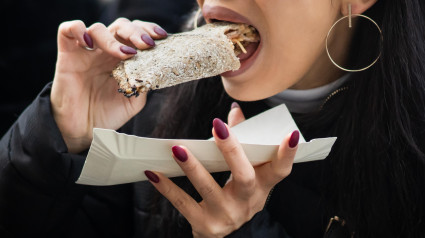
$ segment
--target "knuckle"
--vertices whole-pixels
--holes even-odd
[[[85,27],[85,25],[83,21],[79,20],[75,20],[71,21],[72,25],[76,27]]]
[[[113,49],[114,47],[117,43],[117,41],[113,39],[108,39],[105,44],[106,44],[107,49]]]
[[[161,193],[166,197],[168,198],[172,192],[172,191],[171,187],[169,187],[167,186]]]
[[[118,29],[124,27],[122,26],[130,22],[128,19],[122,17],[117,19],[113,22],[113,23],[109,25],[108,29],[111,31],[117,31]]]
[[[251,190],[255,187],[256,183],[255,178],[255,174],[251,173],[246,173],[241,175],[234,179],[236,180],[241,184],[242,184],[247,191]]]
[[[59,31],[63,31],[69,27],[71,23],[72,22],[67,21],[66,22],[62,22],[59,26]]]
[[[121,17],[117,19],[113,22],[116,23],[120,24],[123,23],[129,23],[130,21],[130,20],[124,17]]]
[[[129,38],[129,39],[132,43],[137,44],[137,46],[141,45],[141,43],[140,39],[136,34],[132,34]]]
[[[231,144],[227,144],[223,147],[222,152],[227,155],[230,156],[234,156],[238,154],[239,149],[238,145],[234,143],[229,143]]]
[[[198,164],[196,163],[187,163],[184,168],[185,171],[189,173],[197,170],[198,168]]]
[[[146,22],[138,20],[133,20],[132,23],[137,25],[141,25],[146,24]]]
[[[213,194],[214,192],[214,186],[213,186],[210,184],[206,185],[201,187],[199,193],[200,191],[200,195],[201,193],[203,197],[204,195],[204,200],[206,196],[207,197]]]
[[[130,36],[129,39],[137,48],[142,49],[146,49],[147,47],[147,45],[139,39],[141,38],[139,37],[135,34],[134,34]]]
[[[284,168],[278,169],[276,168],[274,172],[278,180],[281,180],[287,177],[291,173],[292,169],[292,164],[291,166]]]
[[[90,31],[94,32],[105,29],[107,27],[103,24],[98,22],[96,23],[95,23],[92,25],[91,26],[89,30]]]
[[[174,207],[178,210],[180,210],[186,207],[188,203],[188,202],[185,198],[179,197],[177,197],[172,203]]]
[[[150,22],[148,22],[149,27],[153,28],[156,27],[160,27],[158,24]]]

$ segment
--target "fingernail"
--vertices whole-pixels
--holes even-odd
[[[292,148],[296,147],[298,145],[299,139],[300,134],[298,130],[295,130],[291,135],[289,142],[289,147]]]
[[[144,172],[147,178],[151,181],[155,183],[158,183],[159,181],[159,177],[154,173],[151,171],[148,170],[144,171]]]
[[[213,126],[216,133],[219,138],[223,140],[228,138],[229,137],[229,133],[223,121],[217,118],[213,120]]]
[[[160,27],[156,26],[155,28],[154,26],[154,32],[161,36],[168,36],[168,34],[165,30]]]
[[[184,149],[179,146],[173,146],[172,149],[172,151],[174,155],[179,161],[183,162],[187,161],[188,157],[187,154]]]
[[[83,38],[86,44],[89,48],[93,48],[94,47],[92,38],[90,36],[86,31],[83,35]]]
[[[144,33],[141,37],[142,40],[148,45],[153,47],[154,45],[155,47],[155,43],[154,41],[149,35],[145,34]]]
[[[121,46],[120,49],[123,53],[128,54],[136,54],[137,52],[134,48],[127,46]]]
[[[231,109],[238,108],[240,108],[240,106],[237,102],[233,102],[231,105]]]

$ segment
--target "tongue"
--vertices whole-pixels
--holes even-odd
[[[248,53],[242,53],[237,56],[240,60],[241,61],[242,61],[252,56],[258,47],[259,43],[260,42],[254,42],[256,43],[252,43],[248,44],[245,48],[247,52]]]

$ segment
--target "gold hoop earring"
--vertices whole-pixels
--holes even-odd
[[[202,12],[201,8],[199,8],[196,13],[194,17],[194,22],[193,20],[194,24],[194,29],[197,29],[198,27],[198,25],[199,17]]]
[[[347,69],[342,67],[335,62],[332,58],[329,51],[328,46],[328,41],[330,34],[335,26],[344,19],[349,18],[349,28],[352,28],[352,16],[361,17],[366,19],[370,21],[375,25],[378,30],[380,34],[381,45],[383,41],[383,37],[381,29],[377,23],[372,19],[371,18],[361,14],[352,14],[351,9],[351,4],[348,5],[349,11],[349,15],[343,17],[338,20],[333,24],[328,33],[326,39],[326,50],[329,58],[334,65],[340,69],[345,71],[348,72],[358,72],[366,70],[373,66],[379,59],[381,55],[381,49],[379,53],[379,54],[375,60],[369,65],[363,68],[359,69]]]

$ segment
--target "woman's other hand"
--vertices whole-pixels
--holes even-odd
[[[270,162],[254,167],[250,163],[238,140],[221,120],[215,119],[213,123],[213,134],[217,145],[231,170],[231,177],[223,188],[218,185],[210,174],[186,147],[176,146],[172,148],[173,156],[203,199],[199,204],[196,201],[166,177],[161,174],[146,170],[145,173],[157,190],[165,196],[186,218],[191,225],[194,237],[223,237],[238,229],[264,207],[269,193],[276,184],[290,174],[299,139],[299,132],[295,131],[286,137],[281,144],[274,158]],[[228,118],[232,125],[238,124],[244,120],[243,113],[237,105],[233,105]]]
[[[152,23],[137,21],[132,22],[124,18],[120,18],[108,27],[100,23],[96,23],[87,28],[83,22],[78,20],[62,23],[59,28],[58,37],[58,56],[55,75],[51,93],[51,103],[54,117],[70,153],[77,153],[89,147],[92,137],[92,131],[94,127],[113,129],[118,129],[142,109],[146,102],[146,92],[137,97],[127,98],[117,92],[118,84],[111,76],[112,71],[119,61],[130,58],[136,54],[136,48],[142,50],[154,47],[154,39],[166,38],[167,34],[162,28]]]

